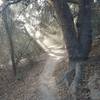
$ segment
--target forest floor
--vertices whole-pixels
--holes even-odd
[[[57,63],[61,61],[61,58],[55,57],[50,56],[46,54],[45,54],[41,56],[44,58],[40,61],[32,63],[25,61],[24,61],[18,66],[17,70],[17,74],[16,78],[13,74],[11,66],[9,68],[7,67],[0,67],[0,100],[61,100],[57,92],[56,82],[55,80],[55,76],[53,76],[54,70],[55,72],[55,67],[57,64]]]
[[[66,63],[67,63],[66,59],[65,58],[67,57],[61,58],[57,56],[53,56],[53,57],[46,54],[45,54],[40,58],[44,58],[43,59],[37,62],[32,63],[25,61],[22,62],[18,67],[18,71],[17,80],[13,74],[11,66],[6,66],[8,67],[2,66],[0,68],[0,100],[67,100],[71,100],[69,97],[69,99],[67,98],[68,92],[65,83],[63,79],[65,73],[67,69]],[[100,64],[96,63],[95,64],[95,59],[90,61],[94,61],[93,63],[91,63],[87,64],[87,70],[86,68],[87,73],[86,75],[88,78],[87,87],[90,89],[89,96],[91,96],[92,100],[100,100],[100,77],[98,77],[100,74]],[[91,55],[90,57],[95,58],[99,61],[100,59],[99,54],[100,56],[100,39],[99,39],[94,42],[92,50]],[[84,99],[82,100],[87,100],[88,99]],[[98,56],[99,58],[97,58]],[[83,99],[79,99],[81,100]]]

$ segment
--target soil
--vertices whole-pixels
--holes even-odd
[[[40,59],[40,60],[33,62],[30,63],[30,62],[22,60],[22,61],[17,68],[17,74],[16,78],[13,74],[11,66],[9,66],[3,67],[5,66],[0,67],[0,100],[60,100],[58,94],[55,80],[55,76],[53,76],[53,75],[55,68],[56,64],[61,60],[57,58],[59,57],[52,57],[46,54],[43,54]],[[42,58],[44,59],[41,59]]]
[[[19,65],[17,69],[17,74],[16,78],[13,74],[11,66],[0,66],[0,100],[67,100],[71,100],[70,97],[69,92],[66,86],[66,83],[64,79],[65,76],[64,76],[67,69],[67,64],[66,57],[51,56],[46,54],[45,54],[40,57],[44,59],[40,59],[40,60],[31,63],[27,61],[24,61],[20,64]],[[93,97],[97,92],[97,91],[95,92],[91,86],[91,85],[94,81],[93,81],[89,79],[95,75],[95,73],[96,73],[100,80],[100,76],[97,74],[100,74],[100,64],[98,64],[97,62],[97,66],[95,62],[96,60],[91,60],[94,61],[94,64],[88,63],[86,69],[86,79],[87,81],[86,86],[84,90],[86,94],[84,96],[85,98],[88,94],[93,100],[100,100],[100,98],[98,97],[99,99],[93,99]],[[97,55],[100,55],[100,39],[96,40],[97,41],[94,41],[91,54],[90,53],[90,58],[94,58],[99,56]],[[79,100],[90,100],[89,98],[87,99],[82,99],[81,96]],[[98,62],[100,58],[97,58],[97,61]],[[98,84],[99,87],[100,87],[100,82]],[[98,85],[94,84],[94,87]],[[100,88],[99,88],[96,89],[99,91]],[[94,80],[96,81],[97,79]],[[89,92],[86,91],[88,90]],[[89,88],[86,88],[87,87]],[[98,93],[99,95],[99,92]]]

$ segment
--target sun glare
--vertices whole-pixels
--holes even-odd
[[[0,6],[4,3],[2,2],[4,1],[0,0]]]

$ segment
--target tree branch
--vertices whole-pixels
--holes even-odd
[[[10,0],[12,1],[8,1],[4,3],[0,6],[0,13],[2,13],[6,8],[12,4],[15,4],[23,0]]]

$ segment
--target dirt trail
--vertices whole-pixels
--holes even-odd
[[[41,75],[40,76],[40,92],[41,90],[43,100],[60,100],[60,98],[57,93],[57,89],[56,85],[55,78],[53,75],[53,74],[55,70],[55,68],[56,64],[61,60],[57,57],[52,57],[50,56],[47,60],[45,65],[44,68],[44,69]]]
[[[0,100],[61,100],[59,96],[58,96],[56,83],[55,78],[55,76],[53,74],[55,70],[55,68],[58,62],[60,62],[61,58],[52,56],[45,56],[46,59],[37,63],[38,64],[30,65],[24,65],[26,64],[19,66],[22,68],[19,68],[21,75],[22,75],[22,79],[20,80],[15,80],[15,77],[13,75],[11,70],[0,69]]]

